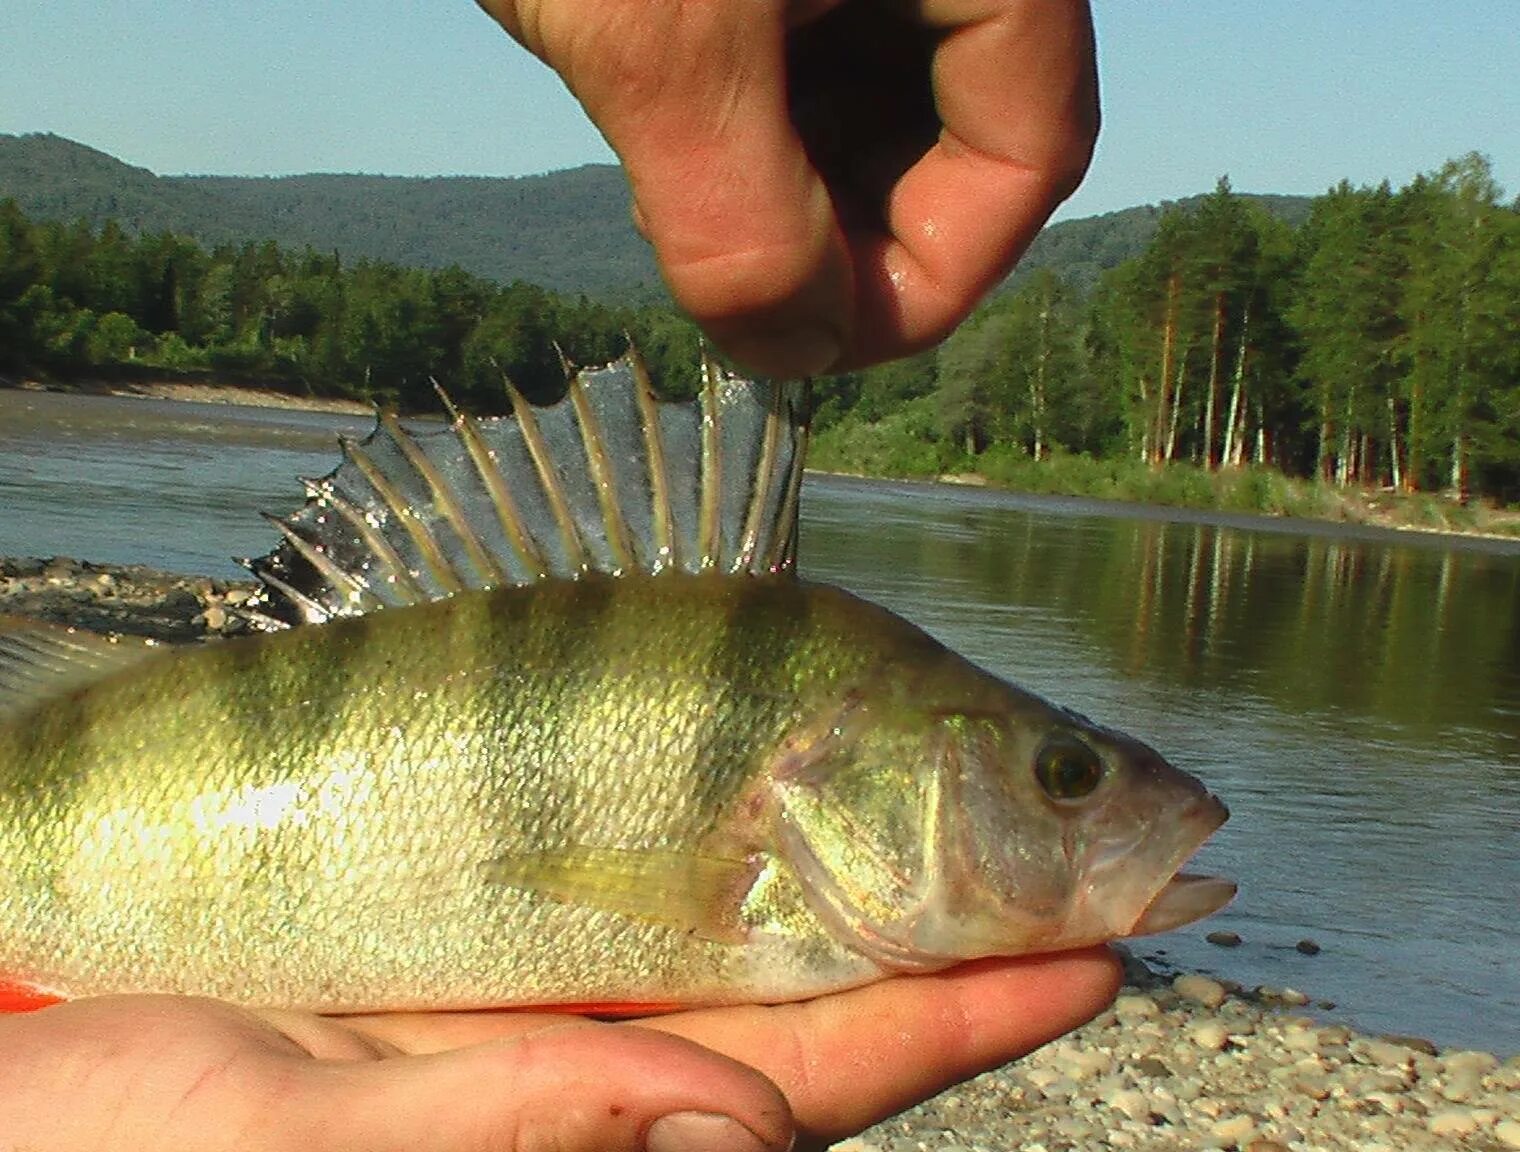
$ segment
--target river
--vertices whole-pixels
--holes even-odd
[[[1424,1035],[1438,1042],[1520,1053],[1520,544],[1349,531],[1328,526],[1140,510],[937,485],[874,483],[813,476],[806,487],[801,558],[806,575],[838,583],[897,610],[985,667],[1153,744],[1228,800],[1234,814],[1196,864],[1240,879],[1237,902],[1206,925],[1239,933],[1245,943],[1229,950],[1204,943],[1204,925],[1140,943],[1140,954],[1252,984],[1291,985],[1336,1005],[1323,1013],[1372,1031]],[[230,557],[264,552],[273,542],[259,510],[288,511],[302,500],[296,477],[330,469],[335,432],[363,433],[364,418],[193,404],[0,391],[0,555],[59,555],[227,576],[240,573]],[[1303,937],[1322,946],[1315,957],[1294,949]]]

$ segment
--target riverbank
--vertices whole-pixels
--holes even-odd
[[[144,398],[198,403],[348,414],[371,414],[374,407],[364,402],[336,397],[300,396],[263,387],[212,381],[163,379],[103,379],[73,380],[65,382],[25,380],[0,383],[20,391],[29,391]]]
[[[1196,1149],[1232,1149],[1241,1152],[1500,1152],[1520,1148],[1520,1055],[1503,1060],[1487,1052],[1437,1049],[1419,1037],[1370,1037],[1305,1015],[1293,1002],[1308,999],[1288,989],[1251,991],[1202,975],[1161,976],[1130,959],[1125,989],[1112,1007],[1091,1023],[1024,1059],[971,1080],[836,1147],[835,1152],[921,1152],[926,1149],[1016,1149],[1022,1152],[1185,1152]]]
[[[1344,488],[1294,478],[1271,469],[1250,467],[1212,472],[1187,464],[1173,464],[1157,470],[1135,462],[1066,456],[1039,461],[1005,455],[992,459],[985,470],[927,473],[869,469],[833,450],[825,433],[810,454],[818,471],[867,479],[907,479],[1136,505],[1336,523],[1406,532],[1520,540],[1520,506],[1502,507],[1480,501],[1464,502],[1436,493],[1407,493],[1352,485]],[[21,390],[130,397],[368,416],[375,411],[370,403],[334,397],[308,397],[228,381],[143,378],[138,380],[0,381],[0,385]]]
[[[1455,1149],[1486,1152],[1520,1149],[1520,1056],[1438,1049],[1420,1038],[1371,1036],[1305,1013],[1334,1011],[1293,990],[1244,987],[1208,976],[1160,974],[1131,959],[1126,991],[1114,1008],[1072,1035],[1015,1064],[986,1074],[878,1126],[842,1147],[860,1152],[921,1152],[925,1149],[1022,1149],[1026,1152],[1083,1152],[1107,1149],[1141,1152],[1215,1148],[1255,1152],[1432,1152]],[[99,565],[64,559],[0,560],[0,610],[179,642],[234,634],[244,628],[235,610],[251,591],[251,583],[164,574],[146,568]]]

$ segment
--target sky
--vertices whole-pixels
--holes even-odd
[[[521,175],[614,160],[605,144],[552,74],[499,31],[469,0],[253,0],[5,0],[0,6],[0,133],[52,131],[161,174],[280,174],[327,171],[420,175]],[[1315,194],[1340,181],[1399,184],[1469,150],[1487,153],[1510,196],[1520,193],[1520,0],[1465,0],[1460,4],[1374,0],[1095,0],[1106,121],[1092,172],[1057,218],[1086,216],[1206,191],[1225,173],[1238,191]]]

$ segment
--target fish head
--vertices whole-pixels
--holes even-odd
[[[1148,744],[1031,697],[998,714],[969,721],[961,717],[940,732],[940,769],[957,798],[946,813],[948,829],[938,861],[941,939],[958,938],[958,950],[994,954],[1050,951],[1171,930],[1213,913],[1234,897],[1235,885],[1226,879],[1182,873],[1181,867],[1228,818],[1228,809],[1197,778],[1171,765]]]
[[[1178,870],[1227,819],[1227,808],[1194,777],[1174,767],[1147,745],[1005,684],[991,694],[945,706],[904,693],[848,742],[827,773],[787,797],[787,854],[826,925],[881,965],[896,970],[928,970],[972,958],[1052,952],[1175,928],[1210,914],[1231,900],[1236,887],[1229,880],[1181,874]]]

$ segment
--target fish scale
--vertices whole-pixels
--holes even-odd
[[[123,991],[181,992],[330,1012],[433,1008],[706,1004],[794,999],[972,958],[1072,947],[1201,916],[1228,897],[1228,884],[1173,875],[1224,816],[1223,806],[1148,748],[982,672],[904,619],[841,590],[795,578],[795,516],[807,417],[793,395],[708,373],[708,392],[692,405],[656,404],[633,357],[577,378],[561,404],[488,425],[456,413],[450,432],[415,438],[389,419],[282,524],[283,544],[252,567],[270,580],[254,611],[266,633],[193,648],[132,648],[55,626],[0,617],[0,981],[50,998]],[[536,572],[522,558],[538,550],[561,568],[579,540],[588,570]],[[554,479],[573,466],[590,470],[574,483]],[[366,509],[363,532],[340,505]]]

